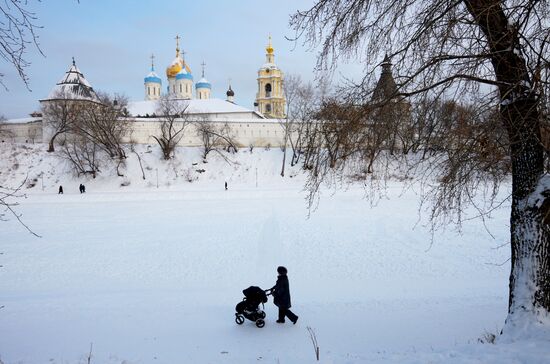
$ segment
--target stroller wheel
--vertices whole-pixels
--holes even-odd
[[[266,315],[267,314],[263,311],[262,310],[259,314],[259,316],[261,319],[265,319]]]
[[[258,328],[261,328],[265,326],[265,321],[262,319],[257,319],[255,323]]]
[[[245,320],[243,316],[239,314],[236,314],[235,321],[238,325],[239,325],[243,324]]]

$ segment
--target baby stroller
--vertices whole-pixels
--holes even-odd
[[[243,291],[244,296],[243,300],[236,305],[235,322],[240,325],[244,323],[245,318],[249,320],[254,321],[257,327],[261,328],[265,326],[264,318],[267,316],[264,311],[260,309],[259,305],[262,304],[262,305],[268,301],[266,292],[259,287],[255,286],[251,286]]]

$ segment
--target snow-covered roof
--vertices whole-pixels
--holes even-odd
[[[42,119],[42,117],[25,117],[27,118],[22,118],[10,119],[2,121],[3,122],[7,124],[23,124],[41,121]]]
[[[178,65],[182,66],[183,64],[183,60],[179,55],[177,56],[176,56],[170,65],[172,66],[174,65]]]
[[[190,103],[185,112],[192,114],[221,114],[244,113],[248,113],[256,115],[254,111],[228,101],[214,98],[209,99],[175,100],[180,103]],[[149,100],[145,101],[130,102],[127,109],[132,116],[143,116],[156,114],[157,110],[157,101],[153,100]]]
[[[278,69],[277,65],[273,63],[266,63],[262,65],[261,69]]]
[[[62,79],[61,79],[51,91],[47,98],[48,99],[70,98],[71,99],[82,99],[95,101],[99,100],[95,92],[89,82],[85,78],[73,61],[73,63]]]
[[[192,74],[186,71],[186,68],[182,68],[176,75],[176,78],[177,80],[182,79],[188,79],[193,80],[193,78]]]
[[[150,82],[157,83],[162,83],[161,79],[160,79],[156,73],[152,70],[144,79],[145,84],[146,83]]]
[[[207,79],[203,76],[195,85],[195,86],[197,89],[202,88],[211,88],[211,85]]]

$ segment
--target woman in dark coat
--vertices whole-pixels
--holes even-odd
[[[285,317],[288,317],[293,324],[297,324],[298,316],[293,313],[290,309],[291,305],[291,301],[289,289],[289,283],[287,275],[287,269],[281,265],[277,269],[278,275],[279,273],[275,286],[271,289],[274,299],[274,303],[279,309],[279,315],[277,323],[285,323]]]

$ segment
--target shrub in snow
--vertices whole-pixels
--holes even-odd
[[[123,187],[129,186],[131,183],[132,182],[128,179],[126,178],[121,182],[120,186]]]
[[[197,177],[194,173],[194,170],[190,168],[189,168],[185,170],[183,174],[184,177],[187,182],[191,183],[198,180],[198,175]]]
[[[30,179],[27,181],[26,188],[29,189],[35,187],[38,181],[38,179],[36,178],[32,178],[34,179]]]
[[[489,332],[485,332],[479,339],[478,337],[478,342],[484,344],[495,344],[496,336],[495,334]]]

